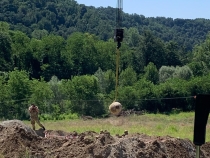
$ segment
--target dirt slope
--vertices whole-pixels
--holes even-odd
[[[0,157],[11,158],[25,157],[38,158],[75,158],[143,158],[195,158],[195,147],[191,141],[187,139],[182,139],[174,138],[169,136],[161,137],[152,137],[142,134],[138,134],[118,136],[112,136],[106,131],[100,133],[96,133],[92,131],[88,131],[83,133],[77,134],[76,132],[72,133],[68,133],[63,131],[52,131],[48,130],[46,134],[41,129],[35,132],[28,127],[20,121],[16,120],[9,121],[0,123]],[[206,158],[210,157],[210,144],[209,142],[201,147],[201,158]],[[46,135],[48,137],[43,137]]]

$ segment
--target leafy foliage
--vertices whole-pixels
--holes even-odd
[[[169,79],[172,78],[175,71],[175,67],[171,66],[162,66],[159,70],[159,80],[160,82],[164,82]]]
[[[3,71],[9,71],[11,69],[12,65],[12,52],[11,54],[12,45],[11,47],[12,42],[10,37],[8,33],[9,32],[6,32],[0,31],[0,70]]]
[[[193,73],[191,69],[187,66],[186,65],[182,67],[177,66],[173,75],[174,78],[178,78],[187,80],[191,78],[192,76],[193,78]]]
[[[155,84],[157,84],[159,79],[158,71],[155,65],[151,62],[150,62],[144,70],[145,70],[145,74],[144,75],[145,79],[154,83]]]
[[[28,119],[27,109],[29,104],[34,103],[38,105],[40,109],[42,119],[70,119],[77,118],[81,115],[90,115],[96,117],[100,117],[108,115],[108,105],[113,101],[116,82],[116,44],[111,39],[113,35],[113,29],[115,25],[114,8],[95,8],[77,4],[75,0],[53,1],[22,0],[20,1],[0,1],[0,20],[9,22],[0,22],[0,118],[9,118]],[[125,38],[120,49],[119,78],[118,100],[122,103],[124,109],[146,110],[149,112],[172,112],[174,107],[186,111],[194,110],[194,100],[192,96],[201,93],[210,93],[209,77],[210,63],[209,65],[210,52],[210,35],[203,41],[210,25],[209,20],[201,19],[190,20],[166,18],[162,17],[152,18],[146,18],[142,15],[132,14],[133,15],[125,14],[123,24],[125,31]]]
[[[74,0],[64,0],[60,1],[52,0],[46,0],[43,2],[35,0],[30,0],[8,1],[2,0],[0,3],[0,21],[4,21],[10,23],[13,30],[19,30],[34,38],[41,39],[42,36],[52,33],[66,38],[74,32],[88,32],[96,35],[103,40],[107,40],[113,37],[113,29],[115,26],[115,16],[112,15],[116,10],[111,7],[104,8],[102,7],[96,8],[92,6],[86,6],[78,3]],[[193,46],[205,40],[205,35],[209,31],[210,23],[210,19],[183,19],[177,18],[177,19],[161,17],[149,17],[147,18],[143,15],[123,13],[123,25],[127,30],[128,34],[127,39],[129,46],[133,47],[137,47],[141,36],[146,28],[152,31],[156,36],[164,41],[174,41],[178,43],[180,50],[192,50]]]
[[[85,75],[83,76],[76,76],[71,79],[73,80],[69,80],[65,82],[66,88],[66,92],[68,96],[68,97],[71,101],[71,103],[70,108],[71,112],[81,114],[96,116],[101,115],[104,113],[104,109],[103,104],[104,103],[100,102],[100,98],[98,94],[99,92],[99,88],[97,80],[95,76],[91,76]]]
[[[31,83],[28,77],[28,73],[26,71],[20,70],[22,71],[15,70],[9,73],[9,78],[7,86],[9,92],[8,95],[9,95],[11,99],[11,103],[9,108],[13,111],[13,116],[10,117],[20,118],[24,118],[26,119],[27,114],[26,112],[28,107],[27,102],[27,101],[32,93],[31,88]]]
[[[189,68],[190,67],[186,65],[181,67],[177,66],[176,67],[170,66],[162,66],[159,71],[159,80],[160,82],[164,82],[169,79],[174,78],[178,78],[187,80],[191,78],[192,76],[193,78],[193,74],[192,70]]]
[[[134,71],[132,67],[129,67],[127,68],[121,72],[119,78],[119,83],[120,81],[119,85],[123,87],[130,86],[132,86],[137,80],[137,75],[135,71]]]

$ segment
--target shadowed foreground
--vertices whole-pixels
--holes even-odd
[[[92,131],[88,131],[83,133],[78,134],[77,132],[68,133],[64,131],[60,131],[46,130],[45,132],[41,129],[34,132],[32,129],[17,119],[0,123],[0,157],[2,156],[6,158],[17,157],[23,157],[28,156],[37,158],[40,157],[58,157],[97,158],[105,158],[109,157],[124,158],[163,158],[174,157],[191,158],[195,157],[195,147],[191,141],[187,139],[182,139],[174,138],[169,136],[161,137],[152,137],[142,134],[132,134],[126,133],[122,135],[111,136],[108,131],[102,131],[98,133]],[[210,157],[210,144],[209,142],[201,147],[201,158],[205,158]]]

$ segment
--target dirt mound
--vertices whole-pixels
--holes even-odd
[[[18,120],[7,120],[9,121],[4,121],[0,123],[0,126],[2,126],[9,130],[16,130],[16,128],[20,128],[24,130],[25,130],[26,133],[29,133],[33,135],[36,135],[36,132],[32,130],[29,126],[25,125],[22,121]]]
[[[47,130],[43,133],[41,130],[37,130],[36,133],[27,126],[20,121],[16,120],[17,121],[13,121],[0,123],[0,157],[2,156],[6,158],[16,157],[20,157],[42,158],[42,157],[49,158],[53,157],[62,158],[70,158],[74,157],[79,158],[106,158],[110,157],[123,158],[176,158],[180,157],[185,158],[194,158],[196,153],[195,151],[195,147],[191,141],[187,139],[180,139],[167,136],[165,137],[151,137],[144,134],[126,134],[114,136],[110,135],[110,133],[106,131],[101,131],[99,134],[93,131],[89,131],[82,133],[78,134],[77,132],[67,133],[69,132]],[[207,143],[201,147],[201,158],[205,158],[210,157],[210,143]]]

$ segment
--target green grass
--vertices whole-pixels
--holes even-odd
[[[84,121],[79,119],[75,120],[70,120],[48,121],[42,121],[46,128],[46,129],[57,130],[62,130],[68,132],[76,131],[79,133],[86,131],[93,131],[98,132],[101,130],[105,130],[109,131],[112,135],[119,134],[123,134],[124,130],[128,130],[129,133],[141,133],[146,134],[152,136],[169,136],[183,138],[187,138],[193,141],[194,118],[194,112],[182,113],[176,114],[167,115],[161,114],[148,114],[139,116],[119,117],[112,117],[104,119],[97,119]],[[210,121],[208,121],[206,129],[206,142],[210,140]],[[30,124],[30,122],[26,120],[26,124]]]
[[[4,157],[0,152],[0,158],[4,158]]]

